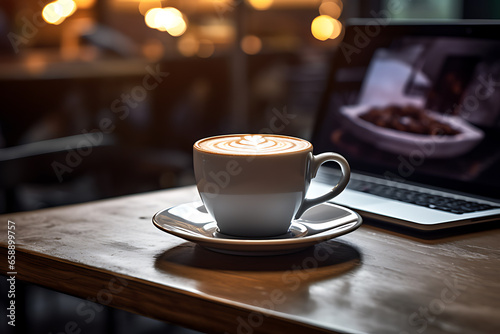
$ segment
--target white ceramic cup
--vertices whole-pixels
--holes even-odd
[[[266,135],[236,134],[211,137],[199,140],[193,145],[193,159],[195,176],[199,193],[206,208],[216,221],[220,233],[238,237],[270,237],[282,235],[287,233],[293,219],[298,219],[308,208],[331,199],[344,190],[350,178],[350,167],[345,158],[338,154],[330,152],[312,155],[313,147],[308,141],[293,137],[277,135]],[[328,161],[334,161],[340,165],[342,174],[338,184],[334,185],[332,190],[325,194],[316,198],[306,198],[306,193],[321,164]]]

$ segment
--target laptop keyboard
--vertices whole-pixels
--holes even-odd
[[[385,185],[367,181],[355,180],[351,179],[348,186],[349,189],[371,194],[387,198],[417,205],[429,208],[448,212],[456,214],[461,214],[492,209],[496,208],[496,207],[486,204],[458,199],[432,194]]]

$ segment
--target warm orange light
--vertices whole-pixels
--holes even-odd
[[[214,8],[219,11],[224,12],[228,10],[232,10],[236,4],[236,3],[232,2],[235,0],[204,0],[204,2],[210,2],[213,7]]]
[[[143,55],[151,62],[155,62],[162,58],[165,52],[163,44],[157,39],[150,39],[145,42],[142,46],[141,50]]]
[[[182,18],[183,16],[183,14],[177,9],[173,7],[165,7],[167,8],[163,8],[163,11],[169,15],[172,15],[174,17],[178,17]]]
[[[66,17],[70,16],[71,15],[75,12],[77,8],[76,3],[72,0],[57,0],[56,3],[57,4],[60,6],[61,16]]]
[[[256,54],[260,52],[262,48],[262,42],[260,38],[256,36],[252,35],[246,35],[241,41],[240,45],[243,51],[247,54],[252,55]]]
[[[148,27],[155,29],[157,28],[156,21],[156,16],[163,10],[160,8],[152,8],[146,12],[145,18],[145,22]]]
[[[331,0],[326,0],[320,5],[319,9],[319,13],[322,15],[328,15],[334,19],[338,19],[340,16],[342,12],[343,6],[342,2],[338,0],[337,1]]]
[[[43,8],[42,12],[42,16],[44,20],[48,23],[52,24],[57,25],[63,22],[64,20],[75,12],[77,8],[76,3],[72,0],[58,0],[48,4]]]
[[[182,19],[182,15],[179,10],[172,7],[168,7],[162,9],[155,17],[155,22],[156,28],[162,31],[166,31],[170,28],[176,27],[181,24]]]
[[[44,72],[46,68],[48,63],[44,56],[41,55],[36,53],[30,54],[32,53],[28,54],[26,58],[24,59],[23,64],[26,70],[30,73],[39,75],[39,74]]]
[[[258,10],[265,10],[269,8],[270,8],[274,1],[275,0],[247,0],[248,3],[254,8]]]
[[[145,17],[145,22],[148,27],[156,29],[160,31],[167,31],[171,35],[176,37],[181,35],[185,32],[187,28],[187,24],[182,13],[178,9],[171,7],[166,8],[153,8],[147,11]]]
[[[198,41],[194,36],[190,35],[185,35],[185,36],[179,39],[177,45],[177,47],[179,51],[183,56],[188,57],[194,56],[198,51],[199,49],[199,45]]]
[[[314,37],[319,40],[324,41],[330,38],[334,31],[334,19],[327,15],[320,15],[314,19],[311,25],[311,31]]]
[[[339,20],[333,19],[334,28],[332,33],[329,38],[330,39],[336,39],[341,34],[342,28],[342,24]]]
[[[228,44],[233,43],[235,36],[235,27],[227,22],[216,22],[218,21],[212,22],[208,21],[207,24],[199,25],[197,30],[200,32],[200,36],[203,38],[209,39],[215,43]]]
[[[146,15],[147,11],[153,8],[160,8],[161,6],[161,1],[157,0],[140,0],[139,7],[138,5],[139,10],[142,15]]]
[[[94,5],[96,0],[76,0],[75,3],[76,1],[77,8],[82,9],[86,9],[90,8]]]
[[[167,32],[171,35],[175,37],[181,36],[185,32],[187,28],[187,24],[185,20],[183,18],[179,18],[176,21],[175,25],[166,29]]]
[[[50,24],[58,25],[63,22],[65,18],[62,14],[62,9],[61,5],[55,2],[53,2],[48,4],[43,8],[42,12],[42,16],[45,21]]]

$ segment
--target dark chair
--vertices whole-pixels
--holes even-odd
[[[182,185],[191,182],[191,156],[186,153],[174,150],[124,147],[116,144],[114,137],[103,135],[97,144],[90,141],[86,135],[82,134],[0,149],[0,186],[4,199],[2,211],[9,212],[29,210],[88,201]]]

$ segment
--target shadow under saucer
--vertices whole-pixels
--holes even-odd
[[[362,256],[356,247],[343,241],[331,240],[317,244],[302,251],[291,254],[267,256],[245,256],[225,254],[211,251],[193,243],[188,242],[158,254],[155,261],[155,267],[158,272],[183,278],[195,289],[207,295],[247,303],[258,306],[259,302],[268,301],[273,295],[280,295],[284,301],[279,307],[285,307],[291,303],[297,303],[300,307],[309,309],[316,307],[312,299],[308,297],[312,286],[332,279],[339,278],[360,268],[362,263]],[[348,280],[342,277],[341,281]]]
[[[340,273],[355,267],[361,263],[361,255],[355,247],[349,244],[336,240],[331,240],[320,243],[301,251],[289,254],[266,256],[245,256],[226,254],[211,251],[193,243],[187,242],[161,253],[156,256],[155,266],[158,270],[165,271],[171,270],[172,266],[184,266],[192,268],[217,270],[238,271],[284,271],[289,270],[294,266],[302,266],[306,269],[321,268],[330,268],[333,272]]]

